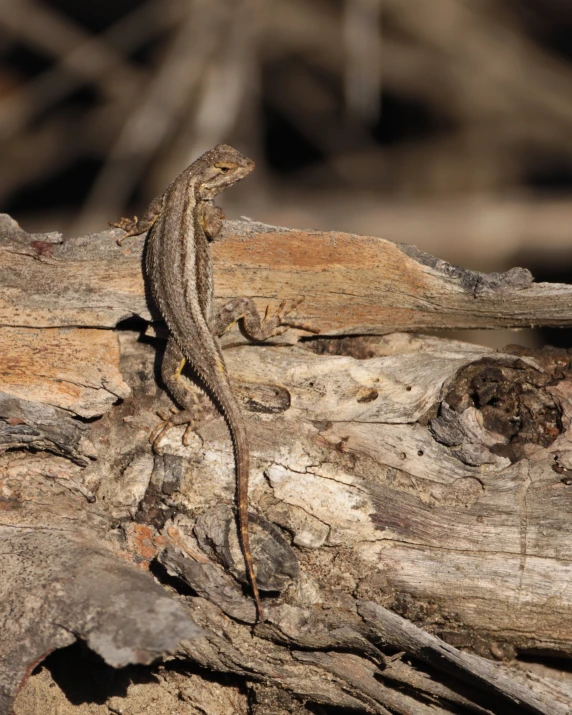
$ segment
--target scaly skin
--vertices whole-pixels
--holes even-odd
[[[221,210],[213,204],[214,197],[249,174],[255,163],[228,145],[219,145],[198,158],[175,179],[163,194],[152,201],[144,216],[139,220],[124,219],[112,225],[128,232],[119,240],[148,231],[145,266],[154,299],[171,333],[162,366],[162,376],[169,390],[184,411],[168,422],[167,426],[192,422],[193,401],[180,376],[186,362],[190,363],[224,416],[232,438],[236,464],[238,522],[240,541],[248,576],[255,600],[258,621],[263,623],[264,617],[250,547],[248,520],[249,443],[245,421],[229,382],[227,371],[217,337],[231,324],[241,318],[250,338],[264,340],[287,330],[288,322],[283,317],[301,301],[294,301],[287,310],[283,303],[277,313],[262,320],[250,299],[242,298],[227,304],[219,316],[213,316],[213,271],[209,243],[220,230],[223,216]]]

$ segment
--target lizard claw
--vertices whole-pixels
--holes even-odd
[[[182,441],[184,446],[189,446],[190,442],[190,437],[197,422],[188,410],[179,411],[174,407],[170,408],[171,416],[162,411],[156,412],[162,421],[154,428],[149,437],[149,441],[152,445],[152,450],[159,455],[161,451],[160,443],[163,437],[171,428],[185,424],[187,425]]]
[[[151,443],[153,452],[157,454],[161,454],[160,442],[163,435],[174,425],[168,420],[164,420],[163,415],[159,414],[159,415],[163,421],[158,424],[152,431],[149,437],[149,442]]]
[[[182,442],[185,447],[189,446],[190,442],[191,435],[193,434],[195,426],[195,422],[188,422],[187,426],[183,435]]]
[[[118,245],[121,245],[124,240],[130,236],[137,234],[136,227],[138,222],[138,218],[136,215],[133,219],[129,219],[124,217],[117,222],[109,222],[109,225],[114,228],[118,228],[123,230],[127,233],[116,241]]]
[[[278,336],[282,334],[290,328],[295,328],[307,331],[313,333],[319,333],[319,331],[305,323],[286,317],[294,310],[306,299],[302,296],[290,301],[288,305],[286,300],[282,301],[272,317],[268,316],[269,311],[268,306],[264,321],[268,323],[274,320],[276,327],[272,335]]]

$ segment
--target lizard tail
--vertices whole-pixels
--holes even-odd
[[[251,551],[249,531],[249,520],[247,508],[248,500],[249,462],[249,455],[247,450],[237,450],[235,445],[237,480],[237,496],[238,528],[241,547],[245,563],[247,575],[251,586],[256,607],[257,619],[258,623],[263,623],[265,619],[257,582]]]
[[[248,506],[248,493],[250,466],[250,460],[247,431],[242,417],[227,400],[220,399],[221,407],[231,435],[235,455],[236,475],[236,487],[239,541],[245,564],[247,576],[252,590],[255,603],[258,623],[265,622],[264,612],[261,601],[251,552],[249,528]]]

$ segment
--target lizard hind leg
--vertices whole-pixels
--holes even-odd
[[[160,452],[160,442],[162,438],[172,427],[187,424],[182,443],[187,446],[196,421],[196,415],[198,407],[197,395],[187,387],[185,380],[181,374],[186,361],[175,341],[170,338],[163,358],[161,370],[163,380],[170,394],[179,405],[183,406],[184,410],[178,411],[172,407],[170,416],[161,412],[157,413],[163,421],[152,432],[149,439],[155,452]]]

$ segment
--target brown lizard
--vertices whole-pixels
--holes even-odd
[[[162,194],[153,200],[141,219],[123,219],[110,225],[128,232],[117,243],[130,236],[149,231],[146,246],[145,269],[154,299],[171,332],[162,364],[162,377],[171,394],[184,410],[173,417],[159,430],[159,434],[173,425],[192,424],[194,400],[181,375],[186,362],[190,364],[226,420],[233,442],[236,466],[238,522],[241,547],[256,606],[258,622],[263,622],[264,618],[250,547],[248,521],[249,444],[245,421],[230,385],[218,338],[235,322],[241,319],[243,328],[251,339],[261,341],[280,334],[295,324],[284,319],[286,314],[300,303],[294,300],[287,310],[283,302],[275,314],[262,320],[253,302],[247,297],[229,302],[218,315],[213,316],[213,271],[209,243],[221,231],[223,215],[222,210],[213,204],[214,197],[249,174],[255,163],[228,145],[219,145],[201,156],[181,173]],[[154,444],[158,438],[157,429],[151,437]]]

